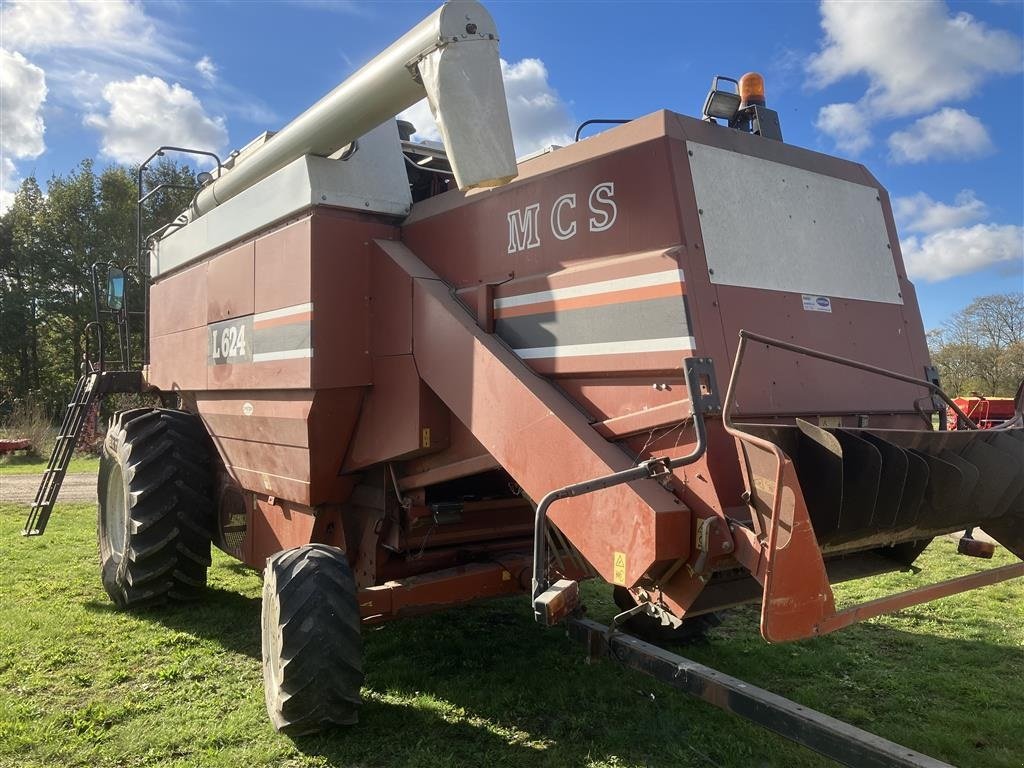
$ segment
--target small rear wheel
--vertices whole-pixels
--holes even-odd
[[[716,613],[708,613],[685,619],[676,627],[663,623],[656,617],[642,612],[627,619],[624,625],[629,632],[644,640],[654,643],[676,643],[683,644],[696,642],[705,638],[707,632],[722,623]],[[637,603],[631,592],[624,587],[618,586],[613,589],[613,600],[620,611],[627,611],[635,607]]]
[[[111,600],[122,609],[154,604],[166,599],[187,600],[197,598],[205,586],[210,557],[214,508],[212,498],[213,474],[210,468],[212,452],[208,435],[197,417],[186,412],[163,409],[142,408],[117,413],[105,438],[98,477],[98,537],[103,585]]]
[[[344,553],[340,549],[322,544],[310,544],[281,552],[269,558],[265,569],[262,605],[262,649],[266,706],[274,728],[291,736],[313,734],[337,725],[349,725],[357,723],[363,674],[361,624],[354,577]]]

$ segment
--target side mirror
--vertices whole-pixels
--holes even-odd
[[[120,310],[124,307],[125,287],[125,276],[123,270],[117,267],[112,267],[108,270],[107,277],[106,305],[108,309],[115,310]]]

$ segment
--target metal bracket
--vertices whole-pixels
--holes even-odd
[[[721,413],[722,407],[715,375],[713,360],[709,357],[688,357],[683,360],[684,373],[688,384],[692,380],[697,383],[695,390],[688,393],[693,411],[705,415],[713,415]]]
[[[932,391],[931,397],[931,401],[934,408],[939,414],[940,426],[940,430],[946,430],[947,413],[946,408],[940,397]],[[931,364],[924,367],[925,379],[937,388],[941,388],[941,383],[937,368]]]
[[[704,417],[705,413],[721,412],[711,358],[684,358],[683,368],[697,440],[693,450],[687,455],[673,459],[665,457],[651,458],[631,468],[550,491],[541,500],[536,509],[534,528],[532,599],[535,618],[540,622],[544,622],[544,609],[537,602],[549,585],[547,575],[547,543],[545,532],[549,507],[557,501],[591,493],[635,480],[659,478],[677,468],[696,462],[704,455],[707,447],[707,433]]]

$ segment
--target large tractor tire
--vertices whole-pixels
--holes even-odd
[[[112,601],[121,609],[152,605],[169,599],[185,601],[197,598],[205,586],[210,557],[214,522],[212,446],[204,427],[195,414],[167,409],[140,408],[116,414],[104,442],[98,478],[98,532],[102,583]]]
[[[714,613],[706,613],[684,620],[678,627],[662,624],[656,617],[641,613],[628,618],[624,625],[627,630],[641,639],[655,644],[668,643],[684,644],[697,642],[704,639],[708,631],[719,625],[722,620]],[[619,610],[626,611],[635,607],[637,603],[630,591],[624,587],[616,586],[613,591],[613,599]]]
[[[262,607],[262,648],[266,704],[269,716],[276,729],[291,736],[313,734],[337,725],[349,725],[357,723],[363,677],[361,623],[354,577],[344,553],[340,549],[322,544],[309,544],[281,552],[268,559],[264,575]]]

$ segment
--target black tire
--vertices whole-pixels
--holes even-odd
[[[98,535],[103,586],[114,603],[124,609],[159,603],[169,598],[182,601],[196,599],[204,589],[210,558],[214,519],[212,449],[206,430],[196,416],[183,411],[143,408],[117,413],[105,438],[98,477]]]
[[[719,625],[721,621],[716,613],[707,613],[683,620],[678,627],[662,624],[656,617],[643,613],[628,618],[624,625],[629,632],[646,641],[653,643],[673,643],[682,644],[693,643],[704,639],[708,631]],[[613,591],[613,599],[619,610],[626,611],[635,607],[637,603],[632,594],[624,587],[616,586]]]
[[[337,548],[321,544],[310,544],[281,552],[269,558],[265,569],[262,605],[262,648],[266,707],[275,729],[291,736],[313,734],[337,725],[349,725],[357,723],[363,674],[361,624],[354,577],[344,553]]]

